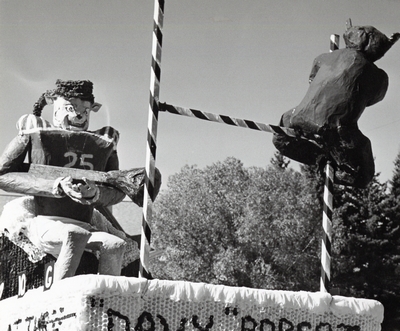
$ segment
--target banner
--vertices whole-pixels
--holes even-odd
[[[41,288],[27,291],[22,298],[14,297],[0,301],[0,331],[23,330],[70,330],[108,330],[165,331],[293,331],[312,330],[330,331],[334,330],[349,331],[379,331],[383,316],[383,305],[374,300],[359,299],[336,296],[321,292],[299,292],[262,290],[177,281],[150,280],[127,277],[118,277],[95,275],[83,275],[70,278],[54,283],[50,290],[44,292]]]

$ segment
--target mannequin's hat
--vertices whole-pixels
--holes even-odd
[[[37,116],[41,116],[41,112],[45,105],[52,103],[52,99],[60,96],[67,99],[73,98],[77,98],[94,103],[93,87],[93,83],[88,80],[68,80],[64,81],[59,79],[56,82],[57,89],[52,90],[48,90],[42,94],[38,101],[34,104],[34,108],[33,113]]]
[[[47,91],[45,94],[46,97],[60,96],[66,98],[78,98],[89,101],[93,103],[94,102],[93,87],[93,83],[88,80],[69,80],[65,81],[58,79],[56,82],[57,89]]]

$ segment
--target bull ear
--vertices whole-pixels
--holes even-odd
[[[347,30],[352,27],[352,22],[350,17],[346,22],[346,30]]]
[[[91,106],[91,111],[96,112],[100,109],[102,105],[99,103],[95,103],[97,102],[93,103],[92,108]]]

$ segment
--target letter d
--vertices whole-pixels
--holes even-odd
[[[20,272],[19,274],[18,272],[18,298],[19,298],[23,297],[26,292],[26,274],[24,272]]]

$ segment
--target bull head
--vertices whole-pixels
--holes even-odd
[[[384,34],[372,26],[353,26],[350,18],[346,22],[346,30],[343,36],[346,44],[346,48],[350,48],[355,49],[363,53],[368,60],[374,62],[384,56],[384,55],[400,38],[400,33],[395,33],[389,38]]]

